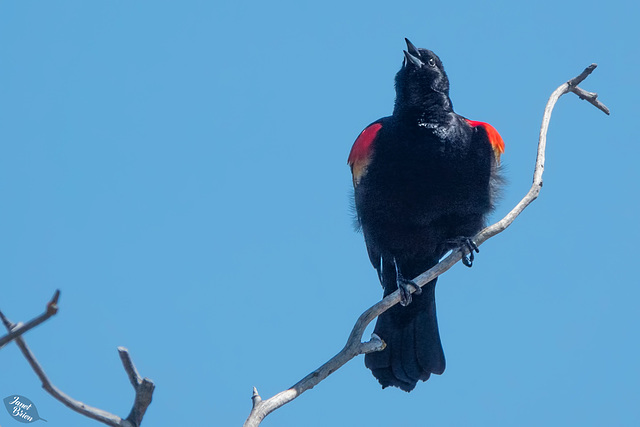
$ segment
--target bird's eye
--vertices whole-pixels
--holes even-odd
[[[429,66],[434,67],[435,67],[436,63],[434,59],[435,58],[429,58],[428,62]]]

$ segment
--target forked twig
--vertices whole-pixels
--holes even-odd
[[[11,337],[6,341],[14,340],[40,380],[44,389],[55,398],[71,409],[83,415],[113,427],[139,427],[143,417],[152,399],[152,395],[155,387],[152,381],[147,378],[141,378],[136,369],[126,348],[120,346],[118,349],[123,365],[135,390],[134,404],[128,417],[124,419],[101,409],[92,407],[70,397],[55,386],[48,377],[21,335],[27,330],[36,326],[57,312],[57,304],[60,292],[56,291],[53,299],[47,306],[47,311],[42,315],[24,325],[11,323],[0,311],[0,318],[9,333],[6,337]]]

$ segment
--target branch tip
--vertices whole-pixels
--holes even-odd
[[[581,99],[587,101],[605,113],[605,114],[610,115],[610,110],[603,103],[598,100],[598,93],[589,92],[577,86],[583,81],[594,71],[597,66],[598,65],[594,63],[589,66],[578,76],[566,82],[568,90],[572,92],[577,95]]]
[[[39,325],[57,313],[58,310],[57,303],[60,293],[59,289],[57,290],[51,300],[47,304],[45,312],[31,320],[25,324],[21,323],[15,324],[8,320],[4,313],[0,312],[0,319],[9,332],[8,334],[0,338],[0,348],[7,344],[7,343],[16,339],[28,331]]]
[[[579,75],[569,80],[567,83],[570,87],[575,87],[583,81],[597,68],[597,64],[596,63],[592,63],[592,64],[585,68],[585,70]]]
[[[0,309],[0,319],[5,326],[6,327],[10,328],[11,326],[11,324],[6,317],[2,311]]]
[[[127,374],[132,385],[134,389],[137,393],[138,388],[141,384],[143,380],[139,374],[133,362],[128,350],[124,347],[120,346],[118,349],[119,355],[124,369]]]
[[[57,289],[54,294],[52,298],[47,305],[47,309],[46,311],[48,315],[53,315],[57,313],[58,309],[58,302],[60,295],[60,291],[61,290]]]
[[[258,392],[256,387],[253,387],[253,391],[252,396],[253,404],[254,408],[256,405],[262,401],[261,397]]]

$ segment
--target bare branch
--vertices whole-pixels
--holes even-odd
[[[311,389],[350,360],[359,355],[375,351],[379,351],[385,348],[384,342],[374,334],[369,342],[361,343],[362,333],[353,340],[353,331],[352,335],[343,349],[335,356],[319,368],[312,372],[289,389],[279,393],[267,400],[263,401],[254,386],[252,398],[253,406],[250,414],[244,425],[246,427],[258,426],[263,419],[271,412],[294,399],[305,391]],[[362,321],[362,315],[356,325],[356,329]],[[363,324],[362,330],[367,327]]]
[[[362,336],[366,328],[371,321],[400,301],[401,297],[399,291],[395,291],[361,314],[352,330],[345,346],[337,355],[290,388],[266,400],[262,400],[255,387],[253,393],[253,408],[243,427],[257,427],[267,415],[316,385],[351,359],[361,354],[384,349],[385,345],[383,341],[374,334],[369,342],[362,343]],[[532,187],[523,198],[503,219],[479,232],[472,240],[479,246],[487,240],[505,230],[526,207],[538,197],[543,183],[542,178],[545,160],[546,138],[552,111],[559,98],[570,91],[585,99],[609,115],[609,109],[597,100],[597,95],[583,90],[577,86],[581,82],[596,68],[597,64],[592,64],[583,71],[580,75],[558,87],[551,95],[545,108],[540,133]],[[415,278],[414,282],[421,287],[445,272],[462,259],[464,253],[460,250],[455,250],[434,267]]]
[[[146,411],[152,400],[152,395],[155,388],[154,382],[147,378],[142,378],[139,374],[131,358],[127,349],[123,347],[118,347],[119,352],[123,366],[129,377],[131,383],[134,388],[136,394],[133,406],[127,420],[131,422],[134,426],[139,426]]]
[[[83,415],[113,427],[139,427],[143,417],[151,401],[154,385],[152,381],[146,378],[141,379],[129,355],[128,350],[122,347],[118,348],[125,370],[129,376],[136,393],[133,407],[129,416],[125,419],[98,408],[92,407],[70,397],[56,387],[50,380],[22,337],[18,334],[13,338],[23,354],[42,383],[43,388],[55,398],[71,409]],[[24,328],[24,326],[19,326],[12,323],[2,314],[1,319],[10,335]],[[55,302],[48,305],[48,312],[57,310],[57,299],[59,295],[59,290],[54,297]]]
[[[47,305],[44,313],[28,322],[25,324],[20,324],[6,335],[0,339],[0,348],[29,330],[39,325],[57,313],[58,309],[57,303],[60,295],[60,291],[56,290],[52,298]],[[0,310],[0,318],[4,323],[6,319],[3,313]]]

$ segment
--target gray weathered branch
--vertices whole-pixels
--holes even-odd
[[[135,398],[131,412],[126,419],[97,408],[92,407],[70,397],[55,386],[50,380],[22,337],[21,334],[45,320],[57,311],[57,303],[60,291],[56,291],[53,299],[47,306],[47,312],[43,315],[24,325],[11,323],[0,311],[0,318],[9,333],[8,337],[14,340],[40,380],[44,389],[55,398],[71,409],[83,415],[113,427],[139,427],[143,417],[151,401],[154,388],[153,382],[147,378],[141,378],[136,369],[126,348],[120,346],[118,349],[123,365],[135,390]],[[33,324],[48,313],[48,317],[44,318],[34,325]]]
[[[385,345],[383,341],[374,334],[369,342],[362,342],[362,336],[366,328],[371,321],[400,301],[400,292],[396,291],[365,311],[358,319],[350,335],[344,348],[334,357],[290,388],[266,400],[262,400],[254,386],[252,399],[253,403],[251,412],[243,427],[257,427],[267,415],[315,386],[350,360],[358,355],[384,349]],[[545,160],[546,138],[552,111],[556,103],[561,96],[569,92],[573,92],[581,98],[588,101],[609,115],[609,109],[597,99],[597,94],[585,91],[577,86],[596,68],[597,64],[591,64],[580,75],[558,87],[551,95],[545,108],[539,138],[538,148],[532,186],[526,195],[503,219],[479,232],[472,240],[479,246],[487,240],[505,230],[526,207],[538,197],[543,183],[542,178]],[[465,254],[460,250],[455,250],[433,267],[413,280],[421,287],[445,272],[462,259]]]
[[[58,309],[57,305],[61,291],[56,290],[52,298],[47,305],[44,313],[28,322],[25,324],[19,324],[11,331],[6,335],[0,339],[0,348],[29,330],[39,325],[57,313]],[[0,319],[5,320],[4,315],[0,310]]]

